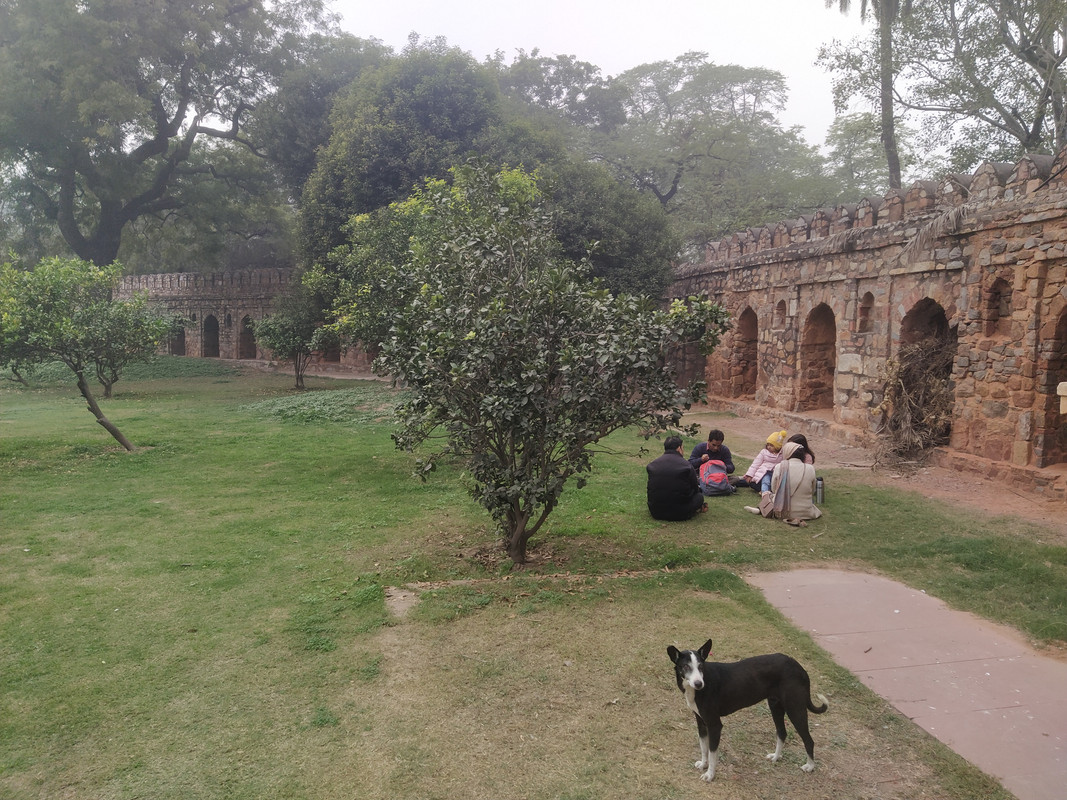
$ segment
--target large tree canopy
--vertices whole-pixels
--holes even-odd
[[[967,172],[986,160],[1013,161],[1027,153],[1054,153],[1067,142],[1067,0],[925,0],[899,6],[910,11],[888,28],[893,45],[888,101],[897,121],[905,118],[921,131],[919,141],[925,151],[948,161],[936,168]],[[876,39],[834,44],[821,50],[819,61],[834,73],[835,104],[841,109],[857,98],[876,108],[886,104],[885,69]]]
[[[197,145],[188,162],[188,176],[167,190],[175,205],[173,209],[144,215],[128,224],[124,230],[118,258],[130,273],[187,272],[210,272],[252,268],[288,267],[292,264],[295,214],[283,182],[264,160],[240,145],[224,141],[210,140]]]
[[[866,196],[876,196],[884,194],[890,183],[879,116],[871,112],[858,112],[850,114],[841,114],[836,117],[827,134],[827,167],[832,177],[841,185],[844,197],[854,200]],[[901,169],[906,172],[914,166],[916,159],[909,145],[911,139],[910,130],[898,124],[894,129]]]
[[[529,107],[546,110],[575,125],[606,132],[626,121],[622,89],[612,80],[601,76],[600,68],[588,62],[579,61],[573,56],[558,55],[551,57],[543,56],[535,48],[530,54],[522,50],[511,64],[505,66],[500,58],[491,62],[497,72],[502,92],[508,96],[520,100]]]
[[[626,122],[589,131],[590,155],[608,165],[621,181],[657,198],[687,245],[698,252],[706,242],[752,225],[779,220],[829,203],[836,198],[838,187],[823,177],[823,167],[816,150],[804,144],[796,130],[783,130],[776,117],[788,98],[784,77],[775,71],[709,63],[706,53],[690,52],[673,60],[641,65],[622,74],[611,82],[613,96],[621,102]]]
[[[878,78],[870,78],[872,85],[878,88],[870,90],[877,98],[875,106],[879,111],[881,138],[885,154],[890,188],[900,188],[902,184],[901,167],[897,143],[894,85],[897,68],[894,55],[895,39],[895,30],[901,17],[907,17],[911,12],[913,0],[861,0],[859,13],[861,19],[866,19],[869,9],[875,21],[877,32],[865,54],[876,64],[869,72]],[[848,13],[852,5],[851,0],[824,0],[827,8],[837,5],[842,13]]]
[[[12,167],[11,176],[25,202],[55,223],[70,248],[78,257],[103,265],[116,259],[126,225],[145,216],[175,209],[181,202],[175,189],[192,175],[214,174],[217,169],[208,157],[196,164],[191,160],[199,138],[210,137],[245,143],[245,126],[257,103],[271,88],[277,76],[299,58],[305,27],[320,20],[321,0],[223,0],[179,3],[154,0],[11,0],[0,6],[0,161]]]
[[[604,286],[614,293],[648,294],[659,298],[671,282],[671,261],[678,254],[680,242],[663,208],[653,199],[618,181],[603,165],[578,161],[572,157],[537,170],[544,177],[543,186],[547,205],[554,209],[553,226],[566,257],[576,262],[588,258],[592,276],[601,280]]]
[[[391,55],[391,50],[377,40],[363,40],[343,34],[317,35],[309,36],[307,53],[303,61],[283,76],[276,91],[258,106],[252,134],[285,181],[293,198],[299,198],[317,163],[318,151],[329,142],[331,133],[331,113],[335,102],[364,71],[380,65]]]
[[[604,279],[610,290],[659,294],[668,282],[670,259],[677,254],[677,242],[665,213],[599,165],[583,163],[566,148],[567,129],[558,121],[534,112],[524,95],[503,100],[496,84],[501,77],[499,64],[484,66],[437,39],[423,44],[415,40],[402,54],[362,73],[336,105],[331,119],[332,135],[303,194],[301,216],[302,243],[308,263],[322,267],[344,261],[337,269],[351,273],[354,260],[365,256],[365,248],[348,249],[353,238],[345,232],[350,219],[377,213],[427,178],[440,178],[475,152],[495,165],[535,168],[546,178],[545,188],[557,212],[556,231],[570,257],[580,260],[591,247],[594,274]]]
[[[309,261],[318,261],[343,241],[342,228],[353,214],[365,214],[404,197],[425,178],[441,177],[481,144],[501,118],[496,84],[491,75],[466,53],[437,39],[421,44],[414,40],[401,56],[363,73],[334,107],[332,121],[333,133],[304,192],[301,216],[302,244]]]
[[[932,150],[949,141],[950,167],[957,169],[972,168],[983,161],[1013,161],[1027,153],[1056,153],[1067,141],[1067,0],[923,0],[902,27],[897,49],[900,66],[899,105],[922,118],[923,143]]]

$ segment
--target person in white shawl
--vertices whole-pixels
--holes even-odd
[[[787,442],[782,449],[782,461],[775,466],[772,474],[770,491],[763,494],[759,508],[745,506],[747,511],[781,519],[792,525],[804,525],[806,520],[815,519],[821,516],[821,511],[814,504],[813,500],[816,478],[814,466],[804,462],[805,451],[802,445],[795,442]]]

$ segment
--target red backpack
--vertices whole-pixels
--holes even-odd
[[[706,496],[728,495],[736,492],[736,488],[730,485],[724,462],[717,460],[709,460],[701,465],[699,472],[699,483],[702,493]]]

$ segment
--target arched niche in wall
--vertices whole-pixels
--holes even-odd
[[[874,305],[874,295],[870,292],[866,292],[861,298],[857,310],[857,314],[856,329],[858,333],[870,333],[872,329],[872,316]]]
[[[732,369],[733,396],[738,397],[755,396],[758,377],[758,319],[754,310],[747,305],[739,316],[734,336],[734,361]]]
[[[900,341],[902,345],[914,343],[929,339],[944,339],[949,336],[949,327],[947,317],[944,310],[940,304],[929,298],[923,298],[914,305],[905,315],[901,322]]]
[[[898,417],[898,427],[901,419],[906,419],[908,427],[938,443],[947,443],[951,428],[953,393],[952,375],[957,347],[957,328],[949,326],[948,318],[943,307],[932,298],[922,298],[906,313],[901,323],[898,349],[894,356],[898,365],[895,380],[900,383],[902,400],[896,405],[908,407],[906,417]]]
[[[238,359],[255,359],[257,354],[257,347],[254,332],[254,325],[251,317],[246,315],[242,319],[239,333],[238,344]]]
[[[786,327],[787,315],[787,308],[784,300],[779,300],[775,307],[772,327],[776,329],[783,329]]]
[[[986,337],[1006,336],[1010,334],[1012,307],[1012,285],[1003,278],[997,278],[985,294],[984,301],[985,333]]]
[[[1038,468],[1067,463],[1067,415],[1060,412],[1060,399],[1057,392],[1059,383],[1067,382],[1067,305],[1060,312],[1051,337],[1043,337],[1039,346],[1038,363],[1038,397],[1042,407],[1038,428],[1035,432],[1035,454]]]
[[[218,319],[213,315],[207,315],[203,321],[202,348],[202,357],[216,358],[220,356],[220,348],[219,325]]]
[[[835,315],[827,304],[821,303],[810,312],[803,326],[799,357],[799,371],[796,389],[796,411],[806,411],[833,408],[836,361],[837,328]]]

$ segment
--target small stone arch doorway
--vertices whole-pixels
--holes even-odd
[[[950,339],[955,340],[955,330],[950,331],[947,317],[944,310],[940,304],[929,298],[924,298],[915,304],[905,315],[901,323],[900,340],[901,345],[913,344],[928,340],[944,341]]]
[[[254,332],[254,324],[250,316],[244,316],[241,322],[238,341],[238,359],[255,359],[257,354],[257,347]]]
[[[216,358],[220,357],[219,323],[217,318],[213,315],[208,315],[203,321],[202,353],[203,357]]]
[[[1034,441],[1037,467],[1046,467],[1056,464],[1067,463],[1067,415],[1060,413],[1060,399],[1057,392],[1060,382],[1067,382],[1067,307],[1060,314],[1050,338],[1042,338],[1039,353],[1037,392],[1044,402]]]
[[[734,397],[753,397],[756,391],[758,376],[758,317],[751,307],[746,307],[739,316],[735,333],[735,356],[731,379]]]
[[[799,375],[796,398],[796,411],[810,411],[822,409],[832,409],[834,405],[834,382],[836,370],[836,352],[837,328],[835,315],[827,304],[821,303],[810,312],[804,324],[799,355]]]
[[[180,326],[174,331],[168,341],[168,354],[178,356],[186,356],[186,335],[184,326]]]
[[[885,389],[892,413],[885,428],[894,433],[899,441],[923,442],[925,446],[945,444],[949,441],[954,401],[953,368],[957,347],[957,328],[949,325],[948,317],[942,306],[931,298],[922,298],[901,319],[899,342],[894,358],[896,364]]]

